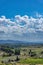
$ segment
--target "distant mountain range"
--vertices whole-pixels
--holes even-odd
[[[27,43],[23,41],[13,40],[0,40],[0,43]]]
[[[43,44],[43,42],[28,42],[24,41],[12,40],[0,40],[0,44],[6,44],[4,43],[15,44]]]

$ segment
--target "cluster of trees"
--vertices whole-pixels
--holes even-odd
[[[6,48],[2,47],[1,47],[0,50],[4,52],[5,52],[3,55],[3,57],[8,56],[10,56],[15,53],[9,48],[4,47]],[[8,54],[5,54],[6,52]]]
[[[31,48],[29,51],[29,56],[32,57],[37,56],[36,52],[32,52]]]
[[[12,50],[12,49],[9,48],[6,48],[6,47],[4,48],[4,47],[2,47],[0,48],[1,51],[6,52],[3,55],[4,58],[5,56],[20,55],[20,49],[15,49],[15,51]],[[6,54],[5,54],[6,53]]]
[[[20,49],[15,49],[15,55],[20,55]]]
[[[15,62],[18,62],[20,60],[18,56],[17,55],[15,60],[13,59],[9,59],[6,61],[7,60],[2,60],[1,63],[3,63],[7,65],[9,65],[9,63],[17,61]],[[14,63],[14,65],[15,65],[15,64]]]
[[[0,50],[6,52],[8,54],[3,54],[3,57],[8,56],[16,55],[20,55],[20,51],[22,51],[18,48],[16,48],[14,52],[10,47],[6,46],[8,47],[5,46],[4,48],[4,46],[0,48]],[[28,53],[30,57],[34,57],[38,55],[37,54],[35,51],[33,51],[30,49]],[[23,49],[23,52],[26,52],[27,50],[28,49]],[[40,53],[42,56],[43,52],[43,51],[41,51]]]
[[[43,58],[43,51],[41,51],[39,57],[38,55],[34,50],[33,52],[30,48],[29,53],[30,58],[31,57],[42,58]]]

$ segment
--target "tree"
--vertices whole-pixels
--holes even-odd
[[[32,57],[36,56],[36,53],[34,52],[32,52],[31,48],[29,52],[30,57]]]
[[[30,57],[31,56],[31,52],[32,52],[30,48],[29,53]]]
[[[17,56],[15,61],[19,61],[20,60],[18,56]]]
[[[19,49],[15,49],[15,55],[20,55],[20,50]]]
[[[43,54],[43,51],[41,51],[41,54]]]

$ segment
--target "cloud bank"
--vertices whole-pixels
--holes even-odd
[[[40,41],[38,40],[42,41],[43,39],[43,35],[42,37],[43,33],[43,15],[41,15],[37,14],[36,17],[37,18],[35,18],[31,16],[26,15],[22,16],[20,15],[16,15],[13,20],[11,19],[6,18],[6,16],[1,16],[0,19],[0,40],[3,40],[1,39],[6,40],[16,40],[29,41]]]

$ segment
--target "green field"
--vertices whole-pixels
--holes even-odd
[[[20,62],[20,63],[25,64],[31,64],[29,63],[34,64],[43,64],[43,59],[39,59],[27,58],[28,59],[23,60],[25,59],[21,59]]]

